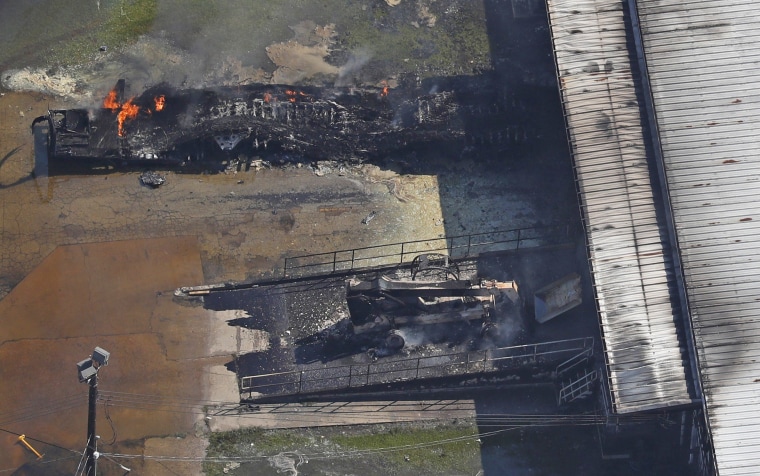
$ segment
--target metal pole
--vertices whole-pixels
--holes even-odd
[[[87,476],[96,476],[96,459],[95,455],[96,451],[96,404],[98,396],[98,391],[97,372],[89,380],[88,425],[88,433],[87,440],[85,474]]]

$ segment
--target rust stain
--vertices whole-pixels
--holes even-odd
[[[728,159],[721,162],[724,164],[730,164],[739,163],[739,161],[734,159]]]
[[[732,101],[732,104],[737,104],[742,102],[741,99],[737,99],[739,98],[735,99],[736,100]]]
[[[751,217],[748,217],[740,219],[740,222],[745,222],[752,221],[752,218]]]
[[[325,214],[327,216],[338,216],[344,213],[352,211],[352,207],[330,207],[324,206],[326,207],[318,207],[318,211]]]

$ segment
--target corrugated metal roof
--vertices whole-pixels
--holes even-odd
[[[666,234],[658,222],[645,148],[638,102],[627,49],[623,5],[619,0],[547,0],[548,9],[562,97],[586,226],[589,255],[603,334],[609,381],[615,413],[625,413],[691,403],[679,338],[675,323],[681,318],[674,314],[671,295],[675,288],[672,265],[661,239]]]
[[[758,474],[760,465],[760,248],[760,90],[760,10],[755,0],[637,0],[637,8],[677,236],[683,263],[687,293],[697,347],[707,416],[712,436],[717,469],[720,475]]]

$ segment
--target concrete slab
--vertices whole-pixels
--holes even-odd
[[[457,400],[382,401],[348,402],[319,402],[284,404],[267,404],[257,405],[251,410],[224,414],[210,410],[212,416],[207,424],[212,431],[226,431],[248,427],[273,428],[289,428],[335,426],[355,424],[364,424],[465,419],[476,417],[476,405],[471,399]]]

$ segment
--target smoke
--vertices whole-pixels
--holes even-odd
[[[413,347],[422,345],[430,341],[426,338],[424,330],[420,328],[404,328],[396,331],[398,334],[402,336],[405,342],[405,347]]]
[[[354,82],[362,68],[372,59],[372,53],[368,50],[363,48],[353,52],[346,63],[341,67],[334,85],[337,87],[349,86]]]

